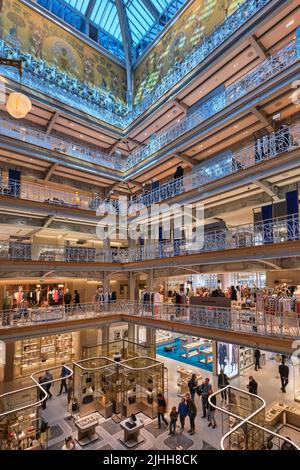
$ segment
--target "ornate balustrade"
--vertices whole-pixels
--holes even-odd
[[[184,134],[236,101],[238,99],[255,89],[270,79],[296,62],[298,59],[296,41],[289,44],[272,56],[269,57],[249,72],[235,82],[218,95],[211,98],[196,110],[184,118],[177,124],[171,126],[164,131],[157,133],[151,142],[132,152],[125,162],[125,169],[128,170],[144,160],[167,145],[171,143]]]
[[[32,244],[28,241],[20,242],[13,240],[0,241],[0,258],[5,259],[29,261],[30,260],[76,262],[113,262],[123,263],[156,259],[230,249],[282,243],[288,241],[299,240],[299,218],[298,214],[287,216],[262,221],[208,232],[204,232],[203,237],[196,240],[187,241],[181,240],[155,242],[151,241],[145,245],[133,248],[108,248],[82,247],[64,245]]]
[[[298,315],[279,313],[275,315],[259,311],[255,312],[234,308],[223,308],[194,305],[180,305],[165,303],[156,304],[148,303],[142,303],[126,300],[121,300],[110,302],[101,302],[42,307],[29,307],[25,301],[16,308],[0,311],[0,325],[2,319],[2,327],[20,326],[29,324],[48,323],[80,319],[99,318],[111,315],[128,315],[141,318],[154,318],[157,322],[161,320],[181,324],[188,324],[205,328],[250,334],[257,337],[270,336],[294,338],[300,338],[300,323]]]
[[[199,64],[266,4],[269,0],[247,0],[220,24],[213,32],[194,47],[193,51],[185,56],[181,62],[177,61],[160,83],[131,110],[120,100],[114,98],[113,94],[101,88],[92,87],[60,71],[53,66],[48,66],[46,62],[29,54],[24,54],[17,48],[6,44],[4,40],[0,40],[0,56],[9,58],[22,59],[24,66],[23,83],[77,108],[111,124],[124,129],[135,119],[145,111]],[[16,71],[8,67],[3,72],[8,78],[18,79]]]

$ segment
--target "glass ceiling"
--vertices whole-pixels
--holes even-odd
[[[115,0],[37,0],[37,2],[82,32],[88,35],[110,51],[122,59],[124,59],[124,45],[121,31],[120,22]],[[141,55],[147,46],[152,42],[167,23],[171,20],[178,10],[187,0],[121,0],[123,5],[131,36],[133,45],[136,53],[136,58]]]

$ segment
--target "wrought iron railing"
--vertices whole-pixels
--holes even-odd
[[[149,206],[197,188],[223,177],[255,165],[263,161],[277,156],[285,152],[300,146],[300,124],[297,123],[291,126],[284,126],[276,132],[274,132],[259,139],[256,142],[246,146],[242,146],[239,150],[235,150],[231,155],[223,157],[216,161],[207,161],[206,164],[199,164],[195,170],[183,177],[171,180],[150,191],[130,197],[129,205],[137,204],[135,205]]]
[[[48,261],[83,262],[100,262],[122,263],[158,259],[216,251],[283,243],[283,242],[299,240],[299,214],[280,217],[218,230],[203,232],[203,236],[194,240],[152,241],[145,245],[132,248],[108,248],[80,247],[67,245],[33,244],[29,241],[21,242],[14,240],[0,240],[0,259],[18,260],[27,261],[31,260]]]
[[[8,195],[13,197],[45,203],[70,207],[76,207],[88,210],[95,210],[100,206],[109,212],[116,211],[125,214],[135,209],[141,210],[144,206],[148,207],[178,195],[183,194],[195,188],[199,189],[204,185],[223,177],[240,171],[255,165],[265,160],[273,158],[300,146],[300,124],[297,122],[290,126],[283,126],[278,131],[264,136],[251,144],[234,151],[231,155],[208,162],[204,165],[200,164],[195,170],[179,179],[174,179],[162,184],[156,189],[133,196],[129,199],[104,199],[96,194],[89,196],[76,192],[58,190],[38,183],[20,182],[3,178],[0,182],[0,195]],[[5,120],[2,129],[3,134],[8,128],[6,135],[16,135],[21,136],[22,132],[15,124]],[[29,142],[31,138],[29,133],[25,140]],[[39,138],[40,132],[33,136]],[[112,165],[116,165],[116,162],[111,161]]]
[[[221,450],[282,450],[286,449],[291,450],[300,450],[300,449],[294,442],[279,434],[264,427],[265,423],[265,414],[266,402],[259,396],[230,385],[229,385],[210,395],[208,399],[210,405],[218,411],[221,415],[222,431]],[[218,405],[219,402],[223,403],[223,396],[225,395],[227,399],[226,405]],[[216,406],[212,402],[212,397],[216,398]]]
[[[48,135],[44,131],[19,124],[15,121],[0,117],[1,134],[31,144],[53,151],[68,155],[75,158],[118,170],[122,170],[122,164],[121,157],[114,155],[110,155],[91,147],[78,143],[72,142],[62,138]]]
[[[225,20],[221,25],[217,26],[211,34],[203,38],[199,44],[195,45],[191,53],[187,53],[183,60],[175,62],[174,66],[169,70],[162,81],[157,84],[153,90],[144,95],[142,100],[134,106],[132,113],[132,118],[135,119],[163,96],[168,91],[197,66],[227,39],[243,25],[250,18],[266,4],[269,0],[247,0],[229,16]]]
[[[298,60],[296,42],[294,41],[274,55],[269,57],[263,62],[231,85],[223,92],[218,95],[213,97],[195,111],[184,118],[178,123],[161,132],[157,133],[151,141],[134,151],[124,160],[115,156],[111,156],[100,151],[90,148],[78,143],[72,143],[56,137],[49,136],[39,130],[22,127],[8,120],[2,120],[3,132],[4,134],[15,138],[63,153],[91,162],[96,163],[125,172],[129,170],[156,152],[160,150],[202,122],[211,117],[243,96],[263,83],[287,68]]]
[[[51,96],[79,109],[109,123],[124,129],[155,102],[191,71],[219,46],[233,33],[237,30],[268,2],[268,0],[247,0],[235,10],[232,14],[207,37],[202,40],[180,63],[176,62],[172,68],[160,83],[132,109],[120,100],[115,98],[112,93],[100,88],[83,83],[69,75],[61,72],[54,66],[49,66],[44,60],[34,57],[30,54],[23,54],[18,48],[8,45],[4,40],[0,40],[0,55],[7,58],[22,59],[24,65],[23,84],[46,93]],[[16,72],[11,68],[5,68],[5,75],[14,79],[18,78]]]
[[[0,312],[0,320],[3,329],[16,326],[22,327],[29,324],[50,323],[70,321],[82,319],[105,318],[112,315],[116,315],[116,321],[127,320],[122,315],[138,318],[152,318],[159,324],[161,320],[172,324],[172,329],[176,330],[176,324],[180,328],[181,323],[211,330],[224,330],[239,333],[244,333],[256,337],[270,336],[281,338],[300,338],[300,318],[296,312],[270,314],[266,312],[245,310],[234,308],[221,308],[208,306],[190,305],[180,305],[165,303],[143,303],[125,300],[111,302],[89,303],[44,307],[28,307],[26,301],[15,308],[9,308]]]
[[[274,55],[269,57],[249,72],[235,82],[218,95],[208,99],[205,103],[192,113],[183,118],[179,123],[171,126],[164,131],[157,133],[151,142],[132,152],[126,161],[124,168],[128,170],[144,160],[167,145],[171,143],[187,132],[225,108],[249,92],[255,89],[276,75],[290,66],[298,60],[296,42],[293,41]]]

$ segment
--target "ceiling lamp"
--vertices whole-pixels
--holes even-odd
[[[20,92],[11,92],[7,100],[6,107],[8,113],[14,118],[19,119],[25,118],[27,114],[31,111],[32,107],[31,101],[27,96]],[[20,87],[21,89],[22,66],[22,61],[18,59],[17,60],[13,59],[0,58],[0,64],[5,65],[11,66],[16,68],[19,70],[20,78]]]
[[[30,99],[25,95],[19,92],[12,92],[9,96],[7,100],[6,107],[8,113],[13,117],[17,119],[25,118],[26,115],[31,111],[32,105]]]

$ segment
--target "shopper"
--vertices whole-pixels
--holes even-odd
[[[197,384],[196,374],[193,374],[191,378],[188,383],[189,392],[192,399],[194,400],[197,389],[198,383]]]
[[[176,169],[174,176],[174,179],[178,179],[182,177],[184,173],[184,169],[179,165]]]
[[[224,373],[224,369],[222,368],[221,367],[220,372],[218,375],[218,387],[221,391],[221,396],[222,400],[220,401],[227,403],[227,389],[225,389],[223,388],[229,385],[229,381],[228,376]]]
[[[233,301],[237,301],[237,292],[234,286],[232,285],[230,289],[231,299]]]
[[[45,374],[43,378],[44,378],[44,382],[49,382],[45,384],[45,390],[46,390],[48,394],[48,398],[50,399],[52,398],[52,394],[50,390],[52,385],[53,377],[52,372],[51,374],[49,370],[46,370]]]
[[[80,303],[80,296],[77,290],[75,290],[74,293],[73,303],[76,305],[79,305]]]
[[[61,374],[60,372],[61,381],[60,390],[58,394],[58,396],[62,394],[63,389],[64,389],[64,393],[67,393],[67,385],[66,381],[68,374],[69,376],[69,371],[66,366],[65,368],[65,363],[62,363]]]
[[[68,405],[69,405],[73,397],[73,378],[71,375],[68,380],[67,389],[67,397]]]
[[[45,384],[46,380],[45,377],[39,377],[39,378],[38,382],[43,389],[47,392],[47,385]],[[45,395],[43,391],[43,390],[40,389],[39,392],[39,400],[42,401]],[[48,398],[48,394],[47,393],[47,398],[41,403],[42,409],[46,409],[46,403]]]
[[[208,418],[209,422],[208,427],[212,426],[212,427],[214,430],[217,426],[215,418],[215,413],[216,409],[211,405],[215,405],[216,407],[216,395],[213,395],[213,392],[211,388],[209,392],[209,393],[211,404],[208,401]]]
[[[279,373],[281,381],[281,389],[283,393],[286,393],[286,387],[288,384],[289,380],[289,367],[286,365],[285,360],[284,358],[282,361],[282,362],[279,367]]]
[[[186,397],[187,411],[190,421],[190,430],[188,431],[192,436],[195,432],[195,420],[197,413],[197,409],[194,400],[191,399],[190,394],[187,393],[185,397]]]
[[[176,434],[176,425],[178,417],[178,413],[175,406],[173,406],[170,413],[170,430],[169,435],[175,436]]]
[[[206,418],[206,412],[208,405],[208,396],[212,387],[211,386],[209,382],[209,378],[206,378],[205,380],[200,387],[200,389],[199,391],[201,396],[202,404],[202,418]]]
[[[282,445],[281,446],[280,450],[296,450],[296,449],[292,442],[291,442],[284,441]],[[285,436],[285,438],[289,440],[290,441],[291,441],[291,438],[289,436]]]
[[[168,422],[165,418],[164,414],[166,413],[166,401],[162,393],[160,391],[157,395],[157,408],[158,424],[157,428],[161,428],[161,419],[168,427]]]
[[[260,362],[261,353],[259,349],[257,347],[254,352],[255,362],[255,371],[258,371],[256,370],[261,369]]]
[[[71,293],[70,294],[69,289],[66,289],[64,296],[64,300],[65,308],[66,312],[68,313],[70,309],[70,306],[72,298]]]
[[[181,432],[183,432],[184,431],[185,423],[186,416],[188,415],[188,410],[187,406],[186,399],[183,397],[180,402],[178,408],[178,412],[180,420],[181,428]]]
[[[249,384],[247,386],[249,393],[251,393],[255,395],[257,395],[258,389],[258,385],[253,376],[249,376]]]

